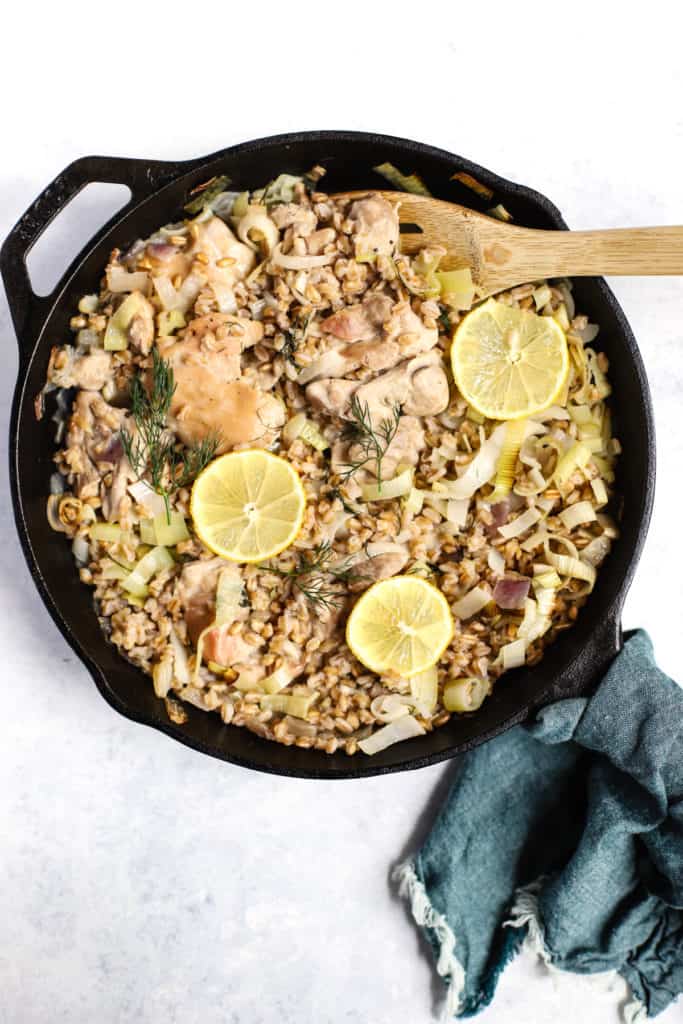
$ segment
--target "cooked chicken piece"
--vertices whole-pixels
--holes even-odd
[[[372,259],[378,255],[392,255],[398,243],[399,235],[399,223],[397,209],[380,196],[370,196],[352,203],[349,213],[349,218],[355,225],[355,232],[353,237],[356,257],[365,260]]]
[[[388,479],[394,475],[399,465],[416,465],[421,451],[425,444],[424,431],[419,419],[411,416],[401,416],[394,437],[382,456],[381,469],[383,478]],[[343,474],[350,464],[361,461],[367,453],[362,444],[338,442],[332,449],[331,458],[331,468],[334,473]],[[371,481],[377,477],[377,465],[375,459],[370,459],[359,468],[356,476],[359,481]]]
[[[77,354],[74,348],[69,345],[62,348],[52,348],[47,375],[48,380],[57,386],[66,388],[75,387],[91,391],[99,391],[110,377],[111,371],[112,354],[101,348],[93,348],[88,354]]]
[[[208,349],[213,349],[217,342],[230,338],[238,341],[241,352],[262,340],[264,332],[262,323],[230,314],[224,313],[212,313],[190,321],[182,337],[182,341],[195,341],[200,342]],[[240,375],[238,366],[236,376]]]
[[[212,436],[221,437],[219,452],[263,438],[266,432],[280,426],[284,418],[280,403],[274,406],[275,399],[240,378],[240,357],[243,346],[261,335],[262,325],[222,314],[210,314],[191,323],[182,339],[163,346],[162,353],[173,368],[176,386],[171,405],[169,423],[184,443],[191,444]]]
[[[197,226],[196,240],[187,253],[191,259],[201,252],[210,259],[206,271],[208,280],[232,286],[236,281],[241,280],[252,270],[255,264],[255,256],[253,250],[237,238],[225,222],[218,217],[214,216]],[[219,266],[217,262],[232,258],[235,262],[226,266]]]
[[[448,378],[444,369],[441,357],[435,352],[431,352],[425,355],[411,360],[408,366],[412,366],[409,395],[403,405],[403,410],[406,414],[414,416],[432,416],[443,412],[448,406],[450,395]]]
[[[365,297],[362,303],[345,307],[325,319],[321,324],[322,330],[343,341],[351,342],[370,341],[378,339],[381,335],[383,325],[390,317],[392,310],[392,301],[390,297],[382,292],[374,292]]]
[[[195,646],[202,631],[211,625],[215,617],[215,602],[219,571],[225,570],[237,581],[241,581],[241,571],[237,565],[217,557],[206,560],[195,561],[185,565],[178,579],[176,593],[181,605],[190,638]],[[243,620],[247,618],[249,610],[247,606],[236,609],[235,620]]]
[[[325,247],[334,242],[336,238],[336,231],[332,228],[322,228],[315,231],[307,237],[307,250],[309,254],[318,255],[322,253]]]
[[[358,400],[363,406],[367,405],[372,421],[377,423],[391,415],[393,409],[397,404],[410,416],[436,415],[447,407],[449,399],[449,386],[440,353],[432,351],[401,363],[391,370],[358,387],[356,393]]]
[[[67,452],[66,461],[74,470],[74,493],[81,499],[101,495],[104,517],[110,522],[119,518],[122,502],[126,496],[127,485],[135,478],[124,454],[120,438],[120,430],[123,425],[133,426],[126,419],[126,411],[109,405],[96,391],[80,391],[77,395],[69,422],[66,438]],[[109,482],[108,486],[103,482],[106,478]]]
[[[394,473],[398,464],[417,465],[420,453],[425,445],[424,429],[419,419],[415,417],[404,415],[400,419],[397,431],[383,459],[383,471],[387,476]]]
[[[396,341],[399,347],[401,358],[413,356],[432,349],[438,343],[438,327],[430,328],[426,327],[420,318],[412,309],[409,302],[405,301],[397,304],[394,308],[386,324],[386,335],[388,339]]]
[[[401,359],[427,351],[437,344],[439,330],[425,327],[408,302],[401,302],[392,307],[391,298],[380,291],[369,295],[362,303],[341,309],[322,322],[321,327],[325,333],[350,344],[330,349],[299,377],[302,384],[320,377],[342,377],[362,366],[375,371],[388,369],[396,365]]]
[[[352,575],[360,578],[352,580],[349,588],[353,593],[366,589],[375,582],[394,576],[402,571],[409,559],[409,554],[404,545],[388,542],[379,542],[368,546],[367,550],[370,557],[354,562],[352,568]]]
[[[270,213],[270,217],[280,230],[292,228],[292,236],[308,237],[313,234],[317,225],[317,218],[313,210],[294,203],[286,203],[275,206]]]
[[[255,414],[259,431],[251,440],[257,442],[262,447],[269,447],[277,437],[278,432],[285,422],[287,417],[287,412],[285,406],[281,400],[269,392],[257,390],[257,396]]]
[[[203,645],[203,658],[207,661],[211,661],[223,666],[233,667],[249,662],[258,652],[257,648],[247,643],[238,635],[231,635],[230,630],[230,625],[222,625],[214,628],[205,635]]]
[[[177,308],[188,309],[196,299],[203,287],[210,285],[221,312],[234,312],[236,308],[234,296],[234,286],[252,270],[255,264],[255,256],[251,248],[239,241],[225,222],[214,216],[204,222],[193,226],[194,239],[188,248],[182,249],[163,243],[150,243],[145,250],[153,266],[152,277],[163,275],[172,280],[178,275],[184,280],[178,291],[179,303]]]
[[[154,340],[155,330],[154,319],[155,311],[153,305],[141,294],[136,307],[136,312],[128,324],[127,333],[132,347],[138,350],[141,354],[146,355],[150,353]]]
[[[359,386],[357,381],[334,378],[324,378],[309,384],[306,389],[306,397],[313,407],[322,411],[331,416],[336,416],[340,418],[348,418],[351,399]]]
[[[350,370],[362,366],[377,372],[395,366],[401,356],[401,350],[395,342],[384,339],[369,341],[360,342],[347,346],[343,351],[347,366]]]

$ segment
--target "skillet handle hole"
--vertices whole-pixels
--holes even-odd
[[[130,200],[132,194],[128,185],[97,182],[85,185],[55,217],[36,241],[26,256],[26,265],[32,289],[37,296],[44,297],[51,293],[72,261],[101,227]]]

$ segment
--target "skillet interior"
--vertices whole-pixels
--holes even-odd
[[[2,268],[20,339],[22,357],[12,419],[11,475],[18,528],[29,566],[45,603],[64,636],[89,669],[102,695],[121,714],[159,729],[178,740],[215,757],[266,772],[310,778],[354,778],[420,767],[459,754],[524,719],[532,707],[589,690],[620,645],[620,612],[648,526],[654,486],[654,434],[649,391],[636,343],[620,307],[601,278],[575,281],[576,307],[602,326],[598,342],[610,359],[615,431],[626,452],[620,461],[618,488],[623,497],[622,532],[575,627],[561,636],[536,668],[515,670],[496,685],[493,695],[473,717],[456,719],[430,734],[393,747],[374,757],[321,754],[260,740],[245,729],[225,727],[218,717],[189,707],[185,726],[172,725],[149,680],[105,642],[92,607],[90,590],[79,582],[68,545],[53,534],[45,520],[45,500],[55,447],[49,413],[39,424],[34,418],[33,399],[43,383],[51,346],[69,337],[68,321],[80,295],[95,288],[111,247],[123,247],[179,215],[188,189],[216,173],[228,173],[236,189],[258,186],[285,170],[296,174],[319,162],[329,169],[323,185],[330,192],[383,185],[371,166],[388,159],[405,171],[419,171],[435,196],[483,210],[492,205],[449,178],[455,171],[466,170],[495,191],[494,202],[503,202],[519,225],[541,228],[566,228],[559,211],[542,196],[446,152],[401,139],[346,132],[324,132],[280,136],[241,145],[190,163],[151,165],[146,176],[143,161],[114,161],[117,176],[106,176],[107,159],[95,158],[98,170],[85,180],[136,180],[135,199],[85,248],[48,301],[21,295],[10,260],[22,242],[21,229],[15,229],[3,250]],[[77,163],[80,175],[87,173],[88,158]],[[51,200],[58,210],[65,200],[57,194]],[[154,191],[148,180],[168,182]],[[25,250],[36,237],[26,237]]]

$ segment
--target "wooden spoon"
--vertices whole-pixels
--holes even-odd
[[[335,199],[355,199],[377,193],[393,204],[400,199],[399,218],[401,226],[400,245],[402,252],[411,254],[428,245],[442,245],[447,252],[440,265],[444,270],[468,265],[482,298],[520,284],[546,278],[603,275],[683,275],[683,227],[674,226],[582,231],[537,230],[515,226],[456,204],[432,198],[394,191],[336,193]],[[408,234],[405,227],[415,224],[421,231]]]

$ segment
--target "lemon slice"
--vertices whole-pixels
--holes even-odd
[[[196,479],[192,490],[190,510],[196,532],[205,545],[222,558],[237,562],[256,562],[273,557],[292,543],[300,530],[305,508],[305,494],[299,475],[287,461],[264,450],[252,449],[223,455],[211,462]]]
[[[560,394],[566,382],[569,366],[569,358],[565,334],[553,317],[545,317],[489,299],[466,316],[456,330],[451,350],[452,369],[456,385],[467,402],[488,419],[511,420],[529,417],[553,404]]]
[[[347,623],[346,640],[355,657],[370,670],[379,674],[391,672],[407,679],[429,668],[437,662],[450,642],[453,634],[453,620],[447,600],[437,588],[420,577],[405,575],[382,580],[368,589],[353,607]]]

